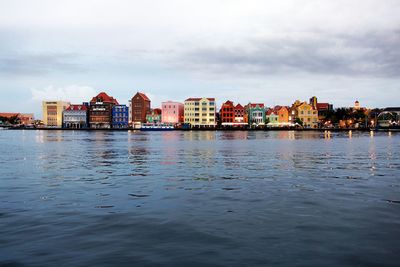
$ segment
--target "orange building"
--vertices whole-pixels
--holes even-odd
[[[289,121],[289,108],[284,106],[278,106],[278,108],[276,109],[278,117],[278,123],[288,123]]]

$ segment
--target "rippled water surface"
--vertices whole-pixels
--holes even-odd
[[[91,266],[110,265],[235,266],[275,265],[286,266],[400,266],[400,134],[380,133],[371,138],[369,133],[353,133],[351,138],[345,133],[332,133],[329,139],[323,132],[148,132],[22,131],[0,130],[0,263],[18,266]]]

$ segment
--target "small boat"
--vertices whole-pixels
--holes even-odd
[[[175,130],[175,128],[173,124],[161,123],[143,123],[140,128],[141,131],[168,131]]]

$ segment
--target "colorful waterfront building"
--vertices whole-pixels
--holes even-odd
[[[112,128],[117,129],[121,129],[128,128],[129,126],[129,107],[125,105],[114,105],[112,108]]]
[[[146,123],[146,116],[150,111],[151,105],[151,101],[144,93],[138,92],[132,97],[131,101],[132,109],[132,124],[134,128],[140,128],[141,123]]]
[[[63,124],[63,111],[68,108],[70,104],[69,102],[59,101],[43,101],[42,103],[43,123],[48,127],[59,127],[61,128]]]
[[[179,102],[168,101],[166,102],[162,102],[161,111],[161,116],[162,116],[161,120],[163,123],[167,123],[176,124],[183,123],[184,119],[184,104],[183,104]]]
[[[184,103],[184,122],[188,124],[192,127],[199,128],[214,128],[216,125],[216,107],[215,98],[187,98]]]
[[[309,104],[313,106],[314,109],[318,111],[318,118],[319,122],[323,122],[330,111],[333,111],[333,105],[329,103],[319,103],[317,98],[316,96],[312,96],[314,97],[310,98]]]
[[[274,108],[270,108],[266,110],[266,121],[268,126],[277,127],[279,126],[279,121],[278,123],[279,116]]]
[[[89,116],[89,127],[97,129],[108,129],[112,127],[112,109],[114,105],[119,105],[118,101],[104,92],[101,92],[90,101]]]
[[[159,108],[154,108],[156,109],[151,109],[150,112],[147,113],[146,118],[146,122],[149,123],[154,123],[156,124],[161,122],[162,118],[162,110]]]
[[[268,124],[269,127],[285,127],[292,126],[290,122],[289,121],[289,108],[284,106],[279,106],[279,105],[274,107],[267,110],[266,113],[266,119],[269,123]]]
[[[265,108],[264,104],[260,103],[248,103],[250,104],[246,105],[248,117],[248,122],[250,126],[261,126],[265,125]]]
[[[276,106],[275,109],[277,111],[278,119],[278,123],[282,124],[280,125],[288,124],[289,122],[289,107],[283,106]]]
[[[237,123],[247,123],[247,119],[245,119],[245,109],[241,104],[237,104],[234,108],[234,122]]]
[[[304,128],[317,128],[318,126],[318,111],[311,105],[306,102],[301,102],[297,99],[292,106],[291,109],[290,120],[291,118],[292,123],[296,123],[297,119],[301,120],[302,124]]]
[[[63,111],[63,128],[67,128],[80,129],[87,128],[89,127],[88,120],[89,105],[88,103],[85,103],[81,104],[71,104],[67,109]]]
[[[233,103],[233,102],[228,100],[224,103],[223,103],[219,113],[219,118],[222,126],[233,125],[233,124],[235,121],[235,107]]]

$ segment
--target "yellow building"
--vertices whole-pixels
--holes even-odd
[[[216,126],[216,109],[215,98],[187,98],[184,103],[184,122],[192,125],[190,127],[197,127],[201,128],[214,127]]]
[[[303,102],[295,107],[296,110],[297,108],[297,116],[303,123],[303,127],[306,128],[317,128],[318,126],[318,111],[311,105],[306,102]]]
[[[59,101],[44,101],[42,102],[43,122],[44,124],[49,127],[62,127],[63,112],[70,104],[69,102]]]

